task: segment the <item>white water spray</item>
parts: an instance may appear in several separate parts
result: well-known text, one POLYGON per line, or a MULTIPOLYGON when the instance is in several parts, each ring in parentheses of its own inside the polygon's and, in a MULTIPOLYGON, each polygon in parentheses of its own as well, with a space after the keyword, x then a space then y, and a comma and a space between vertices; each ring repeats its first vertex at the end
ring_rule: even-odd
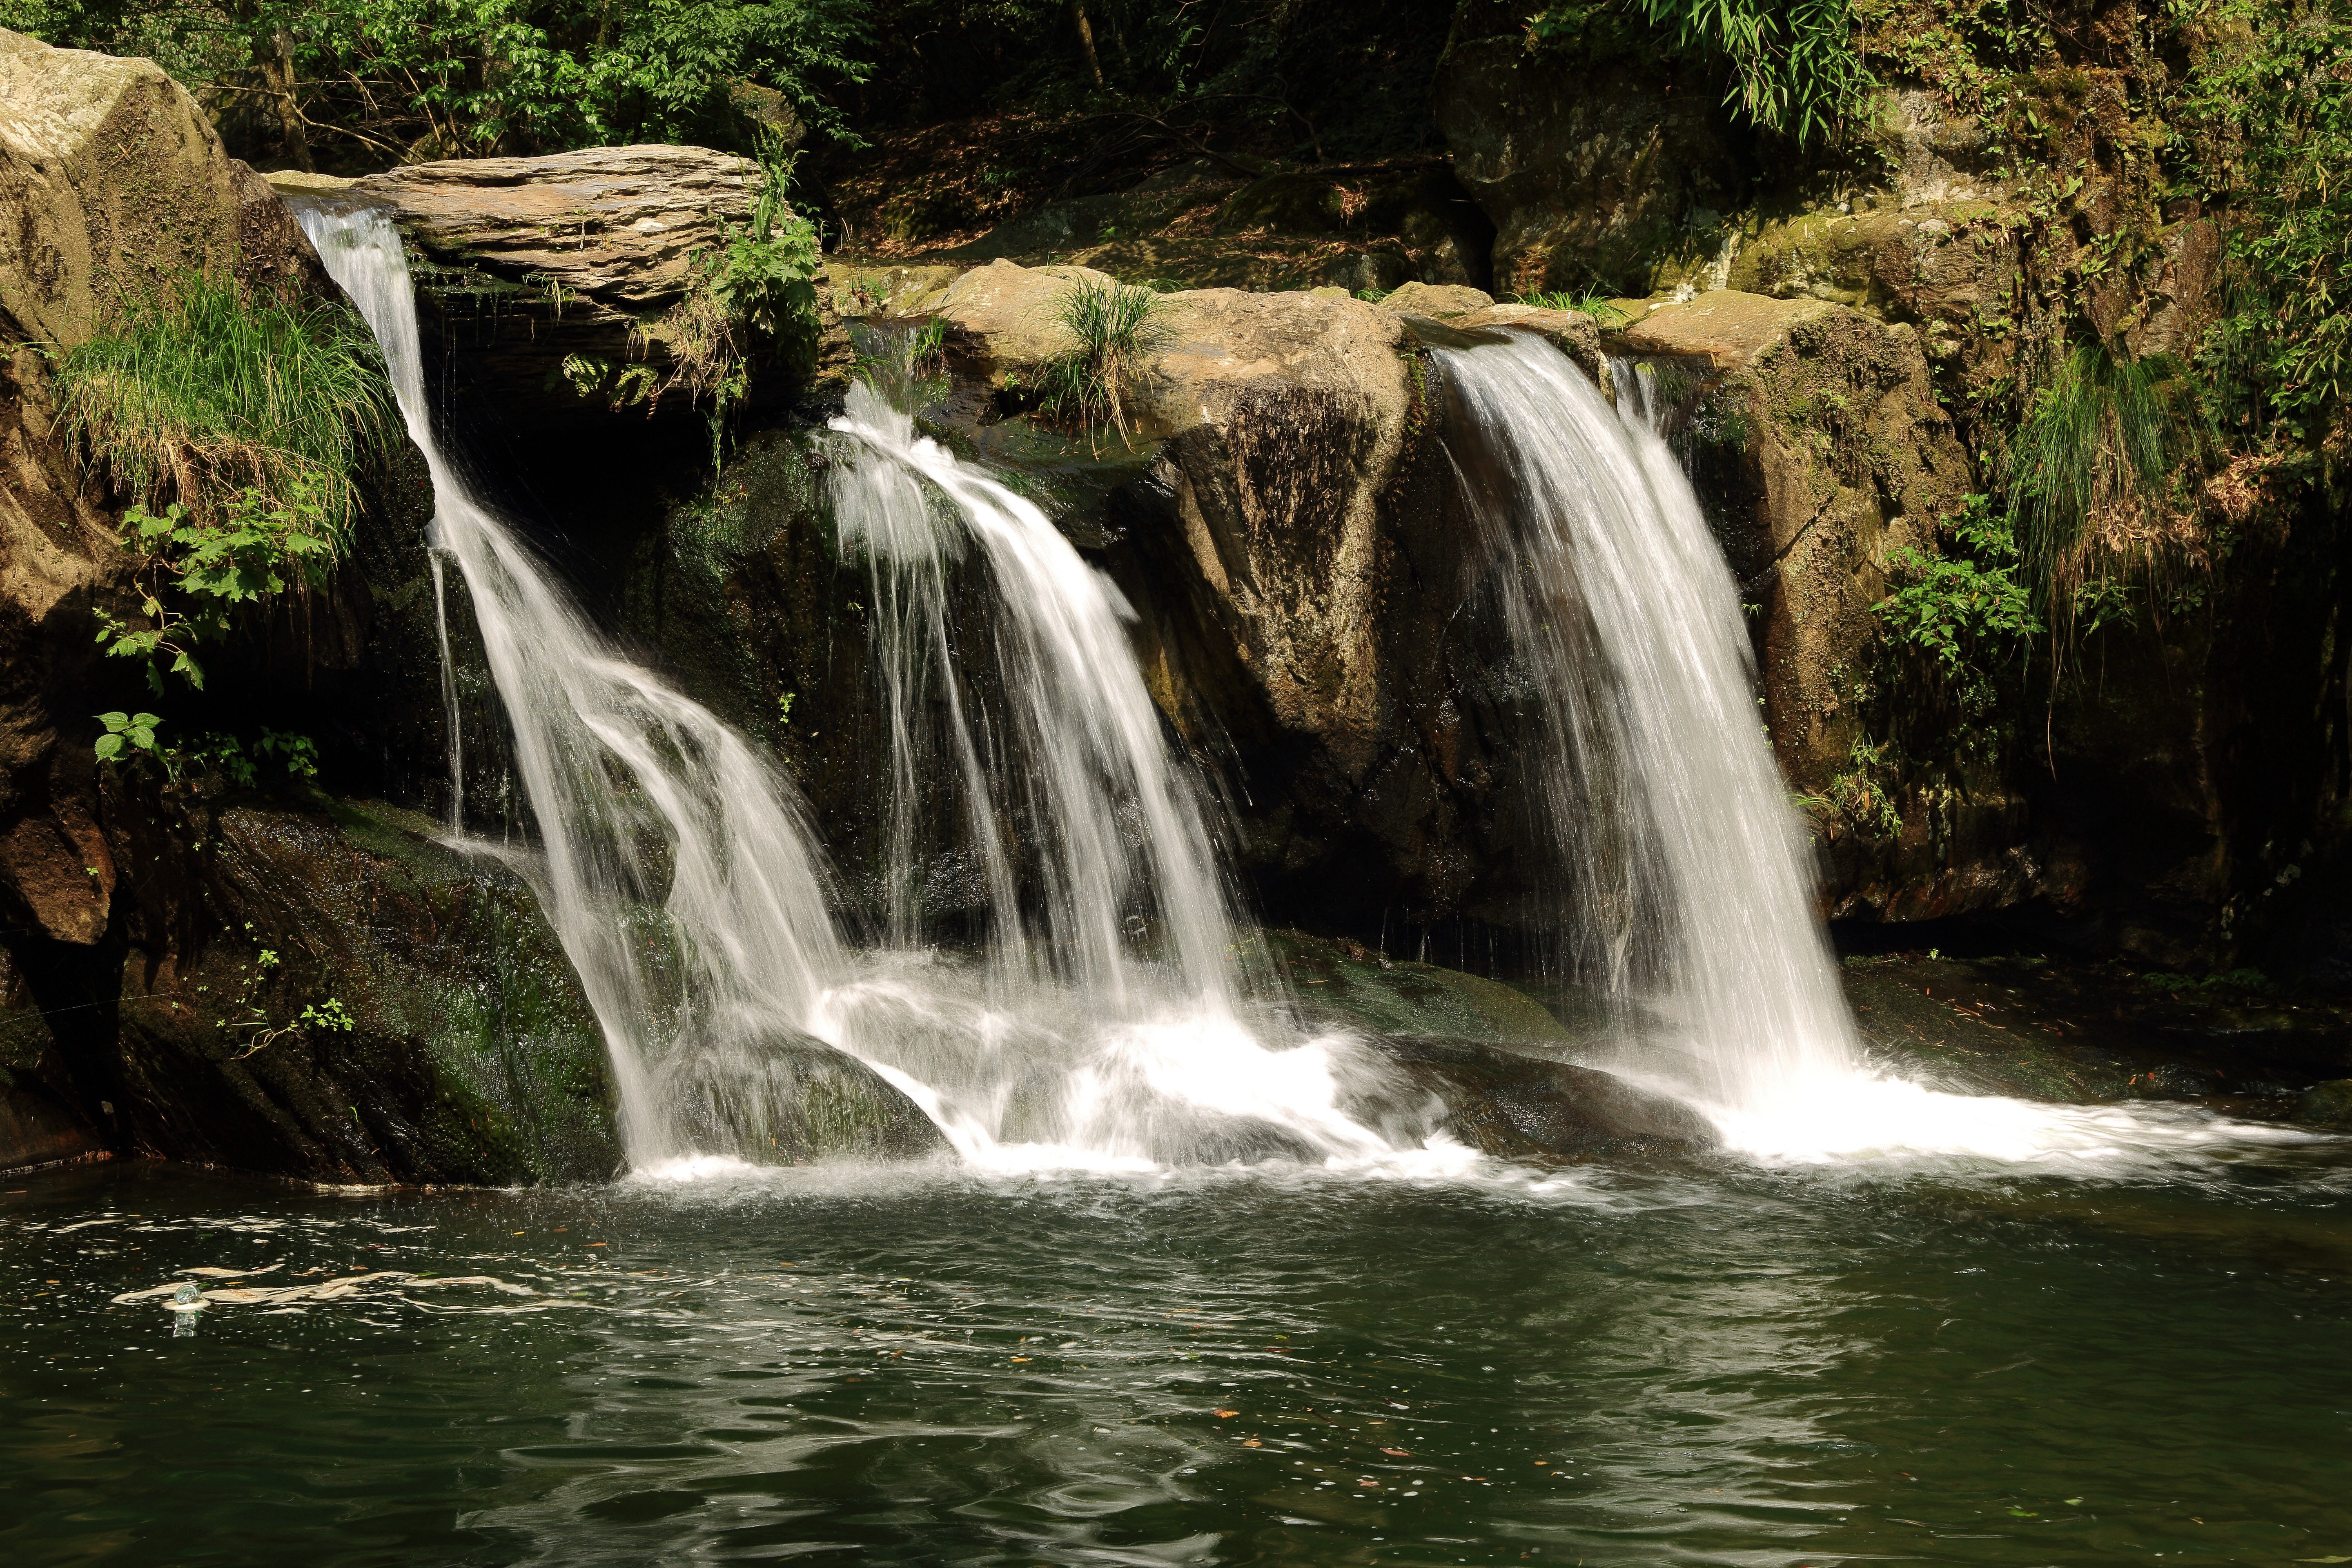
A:
POLYGON ((1617 366, 1618 409, 1562 354, 1537 336, 1515 333, 1503 342, 1434 350, 1468 417, 1461 464, 1515 651, 1538 700, 1542 798, 1570 880, 1572 952, 1583 975, 1618 1003, 1626 1070, 1675 1089, 1706 1111, 1732 1147, 1775 1162, 1962 1162, 2088 1175, 2172 1169, 2313 1141, 2309 1133, 2227 1121, 2193 1107, 2147 1102, 2084 1108, 1933 1090, 1867 1068, 1814 902, 1812 857, 1769 748, 1735 584, 1685 474, 1659 435, 1647 375, 1632 363, 1617 366))
POLYGON ((905 951, 887 975, 845 992, 833 1035, 894 1069, 971 1162, 982 1165, 1079 1163, 1111 1167, 1258 1158, 1379 1159, 1397 1152, 1341 1109, 1347 1088, 1374 1075, 1342 1038, 1303 1039, 1273 1008, 1245 1002, 1239 934, 1196 795, 1164 737, 1126 627, 1132 612, 1115 586, 1086 563, 1037 505, 915 431, 913 419, 870 380, 856 385, 833 429, 849 438, 830 482, 844 552, 864 558, 874 579, 876 665, 890 724, 894 793, 888 871, 894 941, 905 951), (943 753, 960 787, 967 847, 982 871, 993 928, 985 983, 950 984, 944 961, 924 956, 913 822, 926 757, 943 753), (996 630, 977 650, 954 646, 947 607, 952 565, 959 592, 985 595, 996 630), (965 688, 972 659, 989 660, 1004 700, 993 731, 965 688), (1038 924, 1024 922, 1018 889, 1035 888, 1038 924))
MULTIPOLYGON (((945 693, 948 726, 996 905, 998 953, 1022 963, 1032 950, 1010 896, 1014 872, 994 825, 1001 816, 1018 825, 1045 891, 1044 949, 1064 979, 1118 1011, 1171 988, 1200 1008, 1230 1014, 1236 997, 1234 923, 1196 800, 1171 755, 1126 629, 1133 613, 1117 588, 1082 559, 1038 506, 913 430, 913 421, 870 382, 859 382, 833 428, 856 438, 856 456, 835 468, 831 485, 844 547, 868 559, 877 583, 878 638, 892 722, 898 820, 910 815, 917 739, 906 718, 929 685, 945 693), (999 774, 1012 799, 977 765, 946 626, 944 563, 976 544, 1003 625, 995 651, 1013 713, 999 774), (1163 981, 1153 984, 1138 950, 1158 947, 1163 981)), ((908 884, 916 872, 902 830, 893 847, 892 887, 908 884)))

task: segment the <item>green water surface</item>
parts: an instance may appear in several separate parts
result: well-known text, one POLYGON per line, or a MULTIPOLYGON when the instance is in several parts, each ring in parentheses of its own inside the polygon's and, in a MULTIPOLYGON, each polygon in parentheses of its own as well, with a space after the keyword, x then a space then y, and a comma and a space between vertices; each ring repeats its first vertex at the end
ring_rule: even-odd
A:
POLYGON ((136 1163, 16 1178, 0 1204, 0 1564, 690 1563, 751 1560, 924 1564, 2295 1563, 2352 1559, 2352 1161, 2332 1143, 2267 1160, 2089 1181, 1963 1172, 1765 1171, 1727 1160, 1432 1183, 1257 1172, 1150 1180, 976 1178, 946 1170, 815 1169, 668 1187, 343 1195, 136 1163), (311 1286, 369 1272, 492 1278, 513 1289, 378 1281, 299 1305, 215 1304, 181 1338, 159 1301, 109 1302, 189 1268, 264 1268, 248 1286, 311 1286))

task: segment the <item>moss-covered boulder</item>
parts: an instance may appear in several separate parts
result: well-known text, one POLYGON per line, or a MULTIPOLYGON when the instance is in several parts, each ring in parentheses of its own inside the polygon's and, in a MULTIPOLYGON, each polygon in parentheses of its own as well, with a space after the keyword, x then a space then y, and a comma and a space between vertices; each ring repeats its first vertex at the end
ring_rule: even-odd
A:
POLYGON ((1357 1037, 1383 1068, 1378 1089, 1360 1088, 1350 1106, 1352 1114, 1405 1142, 1443 1134, 1497 1157, 1557 1162, 1615 1153, 1706 1148, 1719 1141, 1709 1122, 1687 1107, 1567 1058, 1598 1042, 1581 1037, 1533 996, 1506 983, 1421 962, 1391 959, 1350 939, 1320 939, 1296 931, 1268 930, 1255 941, 1288 985, 1294 1007, 1309 1026, 1342 1029, 1357 1037))
POLYGON ((2336 1131, 2352 1131, 2352 1079, 2339 1079, 2319 1084, 2305 1091, 2296 1102, 2294 1118, 2300 1122, 2336 1131))
POLYGON ((93 1122, 110 1149, 337 1182, 501 1183, 606 1178, 619 1167, 602 1038, 577 982, 523 879, 488 853, 464 854, 436 840, 429 824, 390 808, 322 798, 297 805, 126 779, 108 792, 108 837, 119 860, 142 872, 104 942, 80 948, 18 940, 7 946, 7 1010, 43 1017, 37 1037, 16 1040, 12 1053, 47 1066, 44 1082, 93 1122))

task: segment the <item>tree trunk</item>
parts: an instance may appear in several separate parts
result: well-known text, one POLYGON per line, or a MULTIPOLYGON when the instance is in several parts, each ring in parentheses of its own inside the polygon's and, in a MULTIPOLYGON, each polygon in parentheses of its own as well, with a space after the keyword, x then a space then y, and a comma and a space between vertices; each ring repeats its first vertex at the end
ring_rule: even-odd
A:
POLYGON ((272 94, 280 141, 280 155, 302 172, 314 172, 314 164, 307 141, 307 128, 295 101, 297 80, 291 35, 286 28, 276 28, 259 63, 261 74, 272 94))
POLYGON ((1098 57, 1092 26, 1082 0, 1070 0, 1070 8, 1089 71, 1097 89, 1107 88, 1107 82, 1098 57))

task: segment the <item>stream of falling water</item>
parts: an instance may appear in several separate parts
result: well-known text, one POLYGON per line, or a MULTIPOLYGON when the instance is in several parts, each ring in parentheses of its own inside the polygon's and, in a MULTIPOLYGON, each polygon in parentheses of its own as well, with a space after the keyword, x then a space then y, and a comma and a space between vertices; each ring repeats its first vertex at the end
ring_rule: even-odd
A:
POLYGON ((619 655, 560 592, 534 553, 472 495, 436 441, 425 403, 414 297, 398 234, 378 209, 305 203, 302 226, 379 338, 409 433, 432 471, 436 545, 462 573, 536 826, 539 856, 523 862, 605 1033, 619 1088, 624 1145, 637 1170, 700 1169, 762 1148, 774 1065, 824 1044, 863 1061, 922 1108, 965 1161, 987 1168, 1127 1168, 1268 1157, 1339 1160, 1465 1156, 1457 1147, 1401 1150, 1339 1108, 1379 1073, 1344 1037, 1304 1037, 1273 1006, 1244 1007, 1236 983, 1235 932, 1197 808, 1169 757, 1121 625, 1123 604, 1033 505, 924 439, 867 388, 841 425, 866 455, 841 492, 849 526, 903 612, 881 660, 902 734, 915 681, 945 669, 938 555, 971 541, 987 558, 1009 627, 1001 649, 1022 735, 1013 787, 1022 818, 1040 844, 1048 913, 1034 942, 1023 930, 984 771, 959 715, 961 767, 1001 923, 994 963, 977 972, 913 944, 857 956, 837 941, 805 811, 793 786, 712 714, 619 655))
POLYGON ((1526 334, 1507 342, 1435 351, 1467 416, 1457 447, 1505 620, 1538 707, 1541 807, 1570 887, 1570 943, 1577 973, 1611 998, 1646 1063, 1709 1106, 1758 1112, 1853 1071, 1855 1032, 1813 902, 1811 850, 1770 753, 1757 703, 1754 663, 1729 570, 1676 460, 1637 410, 1641 376, 1620 377, 1623 415, 1562 353, 1526 334))
POLYGON ((1695 1102, 1738 1150, 1801 1162, 1927 1154, 2084 1167, 2299 1139, 2281 1130, 2230 1124, 2165 1105, 2069 1106, 1939 1092, 1868 1068, 1815 902, 1814 857, 1770 752, 1736 585, 1687 478, 1659 433, 1649 374, 1631 363, 1616 366, 1616 406, 1559 350, 1530 332, 1496 342, 1433 349, 1462 410, 1454 453, 1488 555, 1489 574, 1537 719, 1535 788, 1562 868, 1568 948, 1573 973, 1607 997, 1616 1016, 1613 1069, 1695 1102))

